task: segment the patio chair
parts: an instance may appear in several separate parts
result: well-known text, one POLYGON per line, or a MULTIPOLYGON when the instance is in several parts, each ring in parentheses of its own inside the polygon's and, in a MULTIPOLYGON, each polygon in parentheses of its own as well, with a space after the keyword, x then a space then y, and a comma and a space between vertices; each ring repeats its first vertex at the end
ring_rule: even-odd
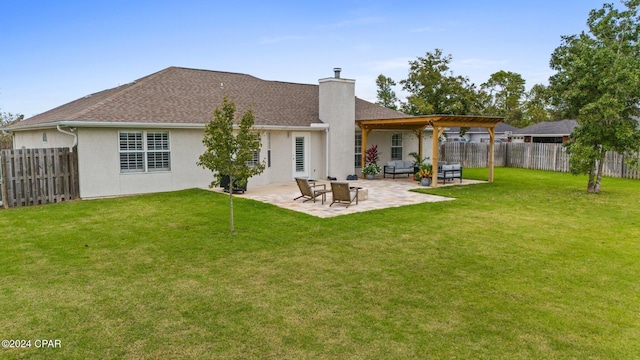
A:
POLYGON ((354 200, 357 205, 358 203, 358 188, 350 188, 349 183, 345 182, 331 182, 331 187, 333 198, 333 202, 329 205, 331 206, 335 203, 347 204, 347 209, 351 205, 354 200))
POLYGON ((300 178, 296 177, 295 179, 299 188, 301 195, 295 198, 294 197, 294 201, 300 198, 304 198, 304 202, 311 200, 315 203, 317 197, 322 195, 322 203, 323 205, 326 198, 327 189, 325 184, 311 184, 308 179, 304 178, 300 178), (319 187, 322 186, 322 188, 319 187))

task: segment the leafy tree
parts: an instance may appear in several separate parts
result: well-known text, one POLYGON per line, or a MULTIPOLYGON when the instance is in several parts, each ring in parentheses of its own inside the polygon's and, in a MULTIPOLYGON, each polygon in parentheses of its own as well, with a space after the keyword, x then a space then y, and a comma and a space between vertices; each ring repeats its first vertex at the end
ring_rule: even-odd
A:
POLYGON ((214 179, 209 187, 219 186, 224 175, 229 175, 230 232, 234 233, 233 200, 233 184, 244 185, 250 177, 262 173, 265 167, 264 163, 254 164, 249 163, 254 159, 254 154, 260 151, 261 146, 260 133, 252 130, 254 123, 254 114, 250 109, 245 112, 239 123, 239 128, 236 135, 233 128, 236 108, 234 103, 225 96, 221 107, 217 107, 214 112, 214 118, 206 126, 203 140, 206 150, 199 158, 197 164, 214 172, 214 179))
POLYGON ((562 43, 552 54, 550 66, 558 72, 549 79, 555 103, 565 116, 577 119, 578 125, 572 134, 567 146, 571 156, 570 163, 572 174, 588 173, 588 192, 599 193, 602 175, 603 162, 606 151, 612 150, 620 153, 627 152, 636 152, 640 147, 640 133, 636 116, 640 115, 640 26, 638 14, 639 0, 621 1, 626 9, 618 10, 611 4, 604 4, 601 10, 591 10, 587 23, 590 32, 576 35, 562 37, 562 43))
POLYGON ((505 122, 517 127, 522 126, 523 114, 522 102, 525 92, 525 80, 517 73, 500 70, 490 76, 489 80, 481 85, 481 90, 487 93, 488 102, 483 112, 486 115, 501 116, 505 118, 505 122))
POLYGON ((376 78, 377 92, 377 99, 376 104, 395 110, 397 110, 397 105, 399 101, 392 87, 396 85, 396 82, 390 78, 381 74, 376 78))
MULTIPOLYGON (((0 128, 23 120, 24 115, 8 113, 9 112, 0 112, 0 128)), ((11 149, 13 146, 13 142, 11 136, 7 135, 0 130, 0 149, 11 149)))
POLYGON ((444 114, 460 115, 478 113, 479 107, 478 91, 467 77, 455 76, 448 66, 452 59, 451 55, 444 56, 441 49, 436 48, 434 52, 427 52, 425 57, 420 57, 416 60, 408 62, 410 66, 408 78, 399 82, 408 93, 407 102, 403 104, 402 110, 406 113, 413 115, 444 114))
POLYGON ((550 104, 549 93, 546 86, 542 84, 535 84, 529 91, 525 93, 525 99, 523 105, 523 115, 521 125, 526 126, 532 125, 541 122, 551 120, 552 109, 551 109, 550 104))

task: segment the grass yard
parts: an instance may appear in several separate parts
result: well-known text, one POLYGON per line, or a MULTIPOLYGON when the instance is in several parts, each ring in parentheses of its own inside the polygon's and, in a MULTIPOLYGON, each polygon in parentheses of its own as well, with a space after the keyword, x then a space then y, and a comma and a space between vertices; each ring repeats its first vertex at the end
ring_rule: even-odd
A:
MULTIPOLYGON (((31 348, 0 348, 1 359, 159 359, 262 358, 285 359, 345 358, 361 359, 382 358, 537 359, 638 358, 640 354, 640 181, 604 178, 601 195, 586 194, 586 178, 557 173, 497 168, 495 183, 434 189, 427 192, 454 197, 456 201, 421 204, 322 219, 235 197, 236 233, 229 235, 228 199, 225 195, 198 190, 0 210, 0 339, 31 340, 31 348), (36 348, 36 339, 59 340, 60 347, 36 348)), ((487 169, 465 169, 465 177, 486 179, 487 169)))

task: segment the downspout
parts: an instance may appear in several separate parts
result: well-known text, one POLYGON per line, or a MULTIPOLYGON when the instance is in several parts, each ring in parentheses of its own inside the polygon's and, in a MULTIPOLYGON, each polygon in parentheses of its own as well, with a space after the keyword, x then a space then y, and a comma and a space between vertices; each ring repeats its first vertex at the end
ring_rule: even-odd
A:
POLYGON ((325 170, 326 174, 325 175, 325 179, 328 179, 330 175, 329 174, 329 129, 328 126, 325 130, 325 162, 326 162, 325 166, 325 170))
POLYGON ((70 128, 71 131, 66 131, 61 128, 60 125, 56 125, 57 130, 62 133, 65 134, 72 136, 74 138, 72 147, 69 148, 71 153, 72 151, 73 153, 73 148, 75 148, 77 146, 78 142, 78 138, 76 133, 72 132, 74 128, 70 128))

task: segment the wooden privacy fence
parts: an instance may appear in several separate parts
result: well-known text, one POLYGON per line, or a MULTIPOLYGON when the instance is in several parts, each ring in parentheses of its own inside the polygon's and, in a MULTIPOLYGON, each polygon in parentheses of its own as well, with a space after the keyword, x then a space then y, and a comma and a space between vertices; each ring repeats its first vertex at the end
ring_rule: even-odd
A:
MULTIPOLYGON (((569 156, 562 144, 540 143, 496 143, 494 150, 494 166, 510 167, 563 172, 569 172, 569 156)), ((463 167, 476 168, 488 166, 488 155, 489 143, 444 142, 440 148, 440 159, 444 161, 461 163, 463 167)), ((640 179, 640 171, 629 167, 625 161, 628 156, 611 152, 607 152, 603 166, 603 176, 636 179, 640 179)))
POLYGON ((77 152, 73 152, 66 148, 49 148, 47 149, 13 149, 0 151, 0 204, 6 208, 61 202, 78 198, 79 192, 77 152))

